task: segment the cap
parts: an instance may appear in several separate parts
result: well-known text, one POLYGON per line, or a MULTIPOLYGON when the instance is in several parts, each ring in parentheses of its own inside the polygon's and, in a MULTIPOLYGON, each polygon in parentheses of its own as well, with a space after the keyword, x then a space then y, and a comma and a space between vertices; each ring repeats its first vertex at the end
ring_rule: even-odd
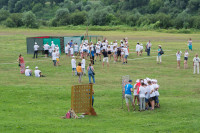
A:
POLYGON ((157 45, 160 47, 161 47, 161 45, 157 45))
POLYGON ((75 58, 75 56, 72 56, 72 58, 75 58))
POLYGON ((38 69, 38 66, 36 66, 35 69, 38 69))
POLYGON ((37 42, 34 43, 37 44, 37 42))
POLYGON ((132 82, 132 80, 129 80, 129 82, 132 82))
POLYGON ((29 66, 25 67, 28 69, 29 69, 29 66))
POLYGON ((137 84, 139 81, 139 79, 137 79, 136 82, 137 84))

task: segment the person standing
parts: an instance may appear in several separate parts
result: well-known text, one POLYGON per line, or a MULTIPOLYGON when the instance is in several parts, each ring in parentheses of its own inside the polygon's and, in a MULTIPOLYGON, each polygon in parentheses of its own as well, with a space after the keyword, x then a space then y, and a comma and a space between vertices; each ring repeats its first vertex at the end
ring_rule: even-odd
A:
POLYGON ((70 46, 66 44, 65 48, 65 52, 66 56, 67 57, 69 50, 70 47, 68 47, 70 46))
POLYGON ((55 48, 55 45, 53 41, 51 41, 51 48, 53 52, 55 48))
POLYGON ((76 66, 77 74, 79 77, 79 83, 81 83, 81 79, 83 72, 81 67, 81 63, 79 61, 77 68, 76 66))
POLYGON ((140 103, 140 111, 145 110, 145 94, 147 93, 144 82, 145 81, 141 82, 141 86, 139 88, 139 95, 140 101, 139 99, 140 103))
POLYGON ((74 53, 76 57, 78 54, 79 47, 77 43, 75 43, 74 48, 74 53))
POLYGON ((76 72, 77 74, 76 69, 76 60, 74 58, 76 57, 72 56, 71 64, 72 66, 72 76, 77 75, 76 72), (75 73, 75 74, 74 75, 74 73, 75 73))
POLYGON ((192 50, 192 40, 191 37, 188 41, 188 44, 189 50, 193 51, 192 50))
POLYGON ((87 69, 88 73, 89 81, 90 84, 91 82, 91 76, 93 79, 93 84, 95 84, 95 79, 94 74, 95 76, 94 69, 94 68, 91 63, 90 63, 87 69))
POLYGON ((57 63, 56 64, 57 59, 56 61, 57 55, 57 54, 55 50, 55 48, 52 54, 52 58, 53 64, 55 67, 57 63))
POLYGON ((136 49, 137 56, 139 56, 140 52, 140 46, 139 42, 137 42, 136 49))
POLYGON ((151 110, 154 110, 155 104, 155 92, 154 88, 152 84, 152 80, 151 82, 149 79, 148 84, 150 91, 150 96, 149 100, 151 105, 151 110))
POLYGON ((18 60, 20 68, 20 73, 23 74, 25 73, 25 64, 24 59, 20 53, 18 60))
POLYGON ((108 53, 104 48, 102 53, 104 57, 103 59, 102 66, 104 69, 104 62, 107 62, 107 67, 109 67, 108 54, 108 53))
POLYGON ((187 50, 185 50, 184 59, 184 69, 188 68, 188 66, 187 62, 189 54, 187 50))
POLYGON ((132 80, 129 80, 129 83, 125 85, 123 92, 124 92, 125 96, 126 103, 128 110, 128 112, 130 112, 129 105, 129 101, 130 101, 133 107, 133 110, 135 110, 135 106, 134 106, 132 94, 133 90, 132 80))
POLYGON ((129 46, 125 46, 124 50, 125 52, 124 61, 123 65, 124 64, 126 63, 127 65, 127 59, 129 54, 128 49, 127 47, 129 46))
POLYGON ((143 50, 143 44, 140 44, 140 56, 142 56, 143 50))
POLYGON ((43 49, 44 47, 45 57, 46 58, 47 58, 49 53, 49 50, 50 46, 48 45, 48 41, 45 45, 44 43, 43 49))
POLYGON ((97 41, 96 50, 95 62, 98 56, 99 56, 99 60, 101 61, 101 50, 99 49, 101 49, 99 44, 97 41))
POLYGON ((37 43, 38 42, 35 42, 34 49, 34 54, 33 58, 35 58, 36 57, 37 59, 39 46, 37 43))
POLYGON ((162 61, 161 56, 163 55, 161 53, 162 49, 160 44, 158 47, 158 53, 157 60, 157 64, 161 63, 162 61))
POLYGON ((194 75, 196 72, 196 68, 197 70, 197 74, 199 74, 199 70, 200 60, 198 56, 198 54, 196 54, 196 55, 193 59, 193 63, 194 71, 194 75))
POLYGON ((181 51, 177 51, 176 55, 177 57, 177 69, 180 69, 180 61, 182 52, 181 51))
POLYGON ((25 76, 32 76, 32 70, 28 68, 30 67, 28 66, 27 65, 25 72, 25 76))
POLYGON ((85 68, 85 59, 86 58, 82 57, 81 65, 82 69, 82 71, 84 74, 85 75, 86 75, 85 68))
POLYGON ((149 39, 149 43, 148 41, 146 45, 147 52, 147 56, 150 56, 150 52, 152 45, 151 41, 149 39))

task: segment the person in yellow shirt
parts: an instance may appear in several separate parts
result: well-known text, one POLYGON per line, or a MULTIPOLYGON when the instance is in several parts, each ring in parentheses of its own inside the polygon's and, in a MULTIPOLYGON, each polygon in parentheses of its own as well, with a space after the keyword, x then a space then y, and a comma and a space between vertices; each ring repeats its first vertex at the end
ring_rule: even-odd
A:
POLYGON ((79 83, 81 83, 81 78, 83 73, 81 65, 81 63, 79 61, 77 68, 76 66, 77 74, 79 77, 79 83))

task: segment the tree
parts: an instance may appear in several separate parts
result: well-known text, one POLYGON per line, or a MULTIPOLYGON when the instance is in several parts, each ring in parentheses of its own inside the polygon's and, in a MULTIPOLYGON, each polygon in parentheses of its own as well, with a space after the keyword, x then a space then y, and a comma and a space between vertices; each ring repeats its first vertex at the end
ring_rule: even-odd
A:
POLYGON ((85 23, 87 17, 87 13, 84 11, 79 12, 81 11, 79 11, 75 11, 77 12, 72 13, 70 17, 71 23, 71 24, 76 25, 81 25, 85 23))
POLYGON ((6 20, 9 16, 11 14, 6 10, 1 9, 0 12, 0 21, 6 20))
POLYGON ((55 19, 57 20, 57 24, 60 25, 68 25, 70 21, 70 17, 69 10, 65 8, 60 8, 62 9, 58 9, 56 12, 55 19))
POLYGON ((199 11, 197 10, 200 9, 200 0, 190 0, 189 3, 188 7, 191 12, 199 11))
POLYGON ((31 11, 27 11, 29 12, 25 12, 23 15, 23 16, 22 20, 25 26, 29 28, 38 28, 39 26, 37 23, 36 17, 34 13, 31 11))
POLYGON ((150 0, 148 7, 150 13, 156 13, 160 8, 160 6, 161 8, 163 4, 164 4, 162 0, 150 0))

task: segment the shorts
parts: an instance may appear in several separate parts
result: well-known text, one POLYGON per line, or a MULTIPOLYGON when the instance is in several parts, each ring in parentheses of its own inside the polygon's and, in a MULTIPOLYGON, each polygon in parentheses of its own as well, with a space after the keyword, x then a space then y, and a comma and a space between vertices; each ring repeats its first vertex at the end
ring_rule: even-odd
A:
POLYGON ((67 55, 68 55, 68 53, 64 53, 67 55))
POLYGON ((103 62, 108 62, 108 57, 104 57, 103 60, 103 62))
POLYGON ((45 54, 48 54, 49 52, 49 50, 45 50, 45 54))
POLYGON ((76 71, 76 68, 72 68, 72 71, 76 71))
POLYGON ((115 52, 115 55, 117 55, 117 52, 115 52))
POLYGON ((88 50, 87 49, 83 49, 83 52, 88 52, 88 50))
POLYGON ((108 54, 111 54, 111 51, 108 51, 108 54))
POLYGON ((56 61, 59 62, 59 58, 56 58, 56 61))
POLYGON ((148 103, 149 101, 149 99, 145 98, 145 102, 148 103))
POLYGON ((187 62, 188 58, 189 57, 184 57, 184 61, 185 59, 187 62))
POLYGON ((133 102, 133 98, 132 95, 126 94, 125 95, 126 104, 127 102, 128 104, 130 99, 131 103, 133 102))
POLYGON ((153 101, 154 100, 155 102, 155 95, 154 97, 150 97, 149 100, 149 101, 153 101))
POLYGON ((155 103, 159 104, 157 103, 159 103, 159 99, 158 96, 155 96, 155 103))
POLYGON ((123 58, 127 59, 128 55, 124 55, 126 56, 123 58))
POLYGON ((74 51, 74 53, 78 53, 78 51, 74 51))
POLYGON ((97 53, 96 52, 96 56, 99 56, 101 54, 97 53))

